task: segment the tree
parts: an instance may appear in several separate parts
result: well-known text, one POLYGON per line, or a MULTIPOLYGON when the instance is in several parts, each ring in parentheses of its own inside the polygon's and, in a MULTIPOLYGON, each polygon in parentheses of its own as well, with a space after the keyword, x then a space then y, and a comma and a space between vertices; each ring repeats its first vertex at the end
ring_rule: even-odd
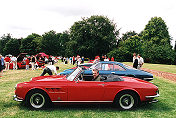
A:
POLYGON ((141 47, 142 45, 140 37, 137 35, 133 36, 130 36, 126 39, 120 43, 119 47, 108 53, 108 57, 113 57, 111 56, 115 57, 116 61, 132 61, 132 55, 134 52, 137 53, 141 53, 141 47))
POLYGON ((116 36, 117 37, 119 33, 116 29, 116 25, 106 17, 102 16, 92 16, 89 18, 83 18, 82 21, 75 22, 73 26, 70 29, 70 39, 69 48, 71 48, 67 50, 72 50, 74 55, 79 54, 79 55, 83 55, 89 57, 94 57, 97 55, 107 54, 110 51, 116 46, 117 42, 116 36))
POLYGON ((19 50, 20 45, 17 39, 13 39, 9 40, 6 44, 4 49, 4 53, 5 55, 10 54, 15 55, 13 56, 17 56, 20 52, 20 48, 19 50))
POLYGON ((138 35, 135 31, 131 31, 127 32, 123 34, 122 33, 122 37, 121 40, 124 41, 133 36, 138 35))
POLYGON ((20 51, 23 52, 27 53, 31 55, 33 55, 37 53, 38 53, 38 49, 37 51, 39 45, 36 40, 40 38, 38 37, 42 37, 40 35, 33 33, 32 34, 27 36, 27 38, 21 39, 21 44, 20 51))
POLYGON ((8 35, 3 35, 0 40, 0 54, 5 55, 4 53, 4 49, 7 42, 12 39, 11 34, 6 34, 8 35))
POLYGON ((70 48, 66 48, 68 47, 66 46, 70 44, 66 43, 70 41, 70 37, 69 32, 65 31, 66 32, 60 33, 59 41, 60 43, 59 48, 60 46, 60 55, 65 56, 71 56, 74 54, 70 53, 72 52, 67 50, 70 48))
POLYGON ((60 55, 60 44, 59 40, 60 34, 56 34, 56 32, 52 30, 53 31, 46 32, 46 33, 42 35, 41 46, 41 50, 47 54, 57 56, 55 55, 60 55))
POLYGON ((171 38, 169 34, 167 26, 163 19, 160 17, 153 17, 155 18, 151 18, 151 19, 145 27, 144 31, 141 32, 143 41, 152 41, 153 44, 161 45, 170 44, 171 40, 171 38))
POLYGON ((144 31, 141 32, 141 38, 143 42, 142 50, 143 56, 146 60, 147 62, 158 63, 163 63, 172 64, 174 61, 175 54, 174 53, 171 45, 170 44, 171 40, 172 40, 169 34, 167 26, 164 21, 163 21, 161 17, 153 17, 155 18, 151 18, 151 19, 146 26, 144 30, 144 31))

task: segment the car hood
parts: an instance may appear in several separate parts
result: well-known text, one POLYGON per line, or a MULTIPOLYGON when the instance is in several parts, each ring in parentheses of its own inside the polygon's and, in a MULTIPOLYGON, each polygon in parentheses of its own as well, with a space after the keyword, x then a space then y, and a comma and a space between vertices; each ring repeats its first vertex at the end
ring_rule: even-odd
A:
POLYGON ((129 71, 137 73, 143 75, 144 74, 149 75, 153 75, 150 73, 142 70, 134 69, 128 69, 129 71))

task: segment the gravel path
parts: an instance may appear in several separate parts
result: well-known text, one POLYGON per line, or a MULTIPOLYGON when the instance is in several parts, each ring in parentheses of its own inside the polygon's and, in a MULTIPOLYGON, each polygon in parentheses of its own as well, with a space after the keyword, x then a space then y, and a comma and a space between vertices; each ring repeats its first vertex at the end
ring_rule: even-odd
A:
POLYGON ((176 74, 166 72, 158 71, 150 69, 142 68, 142 70, 146 71, 153 74, 153 75, 165 78, 166 79, 168 79, 176 82, 176 74))

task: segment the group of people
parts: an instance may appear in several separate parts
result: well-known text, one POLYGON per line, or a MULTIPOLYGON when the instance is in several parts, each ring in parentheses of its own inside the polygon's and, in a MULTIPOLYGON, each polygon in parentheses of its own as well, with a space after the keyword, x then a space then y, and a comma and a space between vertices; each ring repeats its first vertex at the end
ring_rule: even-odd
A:
MULTIPOLYGON (((19 57, 18 60, 19 60, 25 64, 26 70, 29 70, 30 64, 32 68, 32 70, 35 70, 36 69, 39 62, 47 63, 48 65, 48 67, 44 68, 44 70, 42 74, 40 75, 42 76, 47 73, 50 75, 53 73, 57 74, 56 70, 60 69, 58 68, 60 67, 55 67, 53 64, 55 63, 53 58, 52 57, 51 55, 49 58, 39 56, 31 55, 33 56, 29 56, 19 57)), ((4 57, 0 54, 0 76, 1 78, 3 74, 3 70, 9 70, 10 68, 14 70, 17 70, 18 68, 17 59, 17 57, 13 56, 8 56, 8 55, 4 57), (11 63, 13 64, 10 64, 11 63)))
POLYGON ((136 53, 133 53, 133 67, 137 69, 141 69, 142 65, 144 64, 144 60, 139 53, 137 56, 136 53))
POLYGON ((10 62, 12 62, 14 66, 15 69, 17 69, 17 58, 15 56, 9 57, 11 56, 5 56, 5 59, 0 53, 0 77, 2 77, 4 68, 5 70, 9 70, 10 64, 10 62))
MULTIPOLYGON (((29 68, 29 64, 31 64, 32 68, 32 70, 35 70, 35 65, 38 59, 39 60, 46 62, 47 61, 49 65, 50 66, 48 66, 44 68, 42 73, 41 76, 44 76, 47 72, 50 75, 54 74, 53 73, 57 74, 57 72, 56 70, 60 69, 58 68, 60 67, 56 67, 52 64, 54 64, 53 59, 50 57, 46 59, 47 58, 43 58, 41 57, 37 58, 36 56, 32 55, 30 58, 26 57, 24 57, 23 61, 27 62, 26 63, 26 70, 30 69, 29 68)), ((11 58, 8 56, 7 56, 4 58, 1 54, 0 57, 0 76, 2 76, 3 70, 3 69, 8 70, 9 70, 9 66, 11 61, 13 64, 13 69, 17 69, 17 58, 13 56, 11 58)), ((140 55, 140 54, 133 53, 133 67, 137 69, 141 69, 142 65, 144 64, 144 60, 140 55)), ((69 58, 70 59, 66 58, 62 58, 62 60, 64 63, 68 63, 69 60, 70 64, 73 64, 73 66, 76 62, 78 66, 79 64, 84 63, 84 57, 80 57, 78 54, 75 58, 74 56, 69 58)), ((106 55, 101 57, 97 56, 96 55, 94 62, 92 63, 96 63, 100 61, 100 60, 103 61, 114 61, 114 57, 108 58, 106 55)), ((95 70, 93 69, 92 71, 94 79, 95 80, 100 80, 99 75, 99 71, 95 69, 95 70)))
POLYGON ((80 65, 78 64, 84 63, 84 56, 80 57, 78 54, 77 56, 73 56, 69 58, 67 57, 63 57, 61 58, 62 62, 64 62, 66 64, 70 63, 71 64, 76 65, 74 64, 80 65))
POLYGON ((100 61, 114 61, 114 57, 113 56, 110 58, 109 58, 105 55, 100 58, 99 56, 96 56, 94 62, 93 60, 93 64, 94 64, 100 61))

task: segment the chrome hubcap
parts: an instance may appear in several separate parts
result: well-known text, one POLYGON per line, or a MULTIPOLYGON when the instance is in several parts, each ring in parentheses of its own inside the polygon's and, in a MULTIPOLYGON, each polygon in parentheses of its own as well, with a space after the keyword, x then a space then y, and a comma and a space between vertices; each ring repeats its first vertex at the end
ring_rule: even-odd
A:
POLYGON ((32 107, 36 108, 40 108, 43 107, 44 103, 45 105, 45 99, 43 95, 39 93, 36 93, 32 95, 30 99, 30 103, 32 107))
POLYGON ((134 100, 132 96, 129 94, 125 94, 121 96, 119 102, 120 106, 124 109, 128 109, 132 108, 134 104, 134 100))

